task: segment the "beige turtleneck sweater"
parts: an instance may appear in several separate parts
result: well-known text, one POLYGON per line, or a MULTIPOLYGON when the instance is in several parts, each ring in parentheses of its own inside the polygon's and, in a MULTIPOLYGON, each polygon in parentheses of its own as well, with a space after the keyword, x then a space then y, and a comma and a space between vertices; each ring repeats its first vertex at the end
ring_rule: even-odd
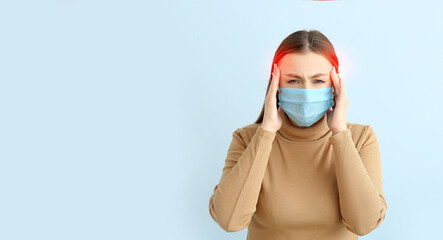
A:
POLYGON ((318 121, 309 127, 298 126, 284 113, 282 127, 275 133, 263 129, 260 124, 251 124, 235 130, 232 135, 232 141, 228 150, 220 181, 215 187, 209 201, 209 214, 226 232, 235 232, 248 227, 247 240, 313 240, 354 240, 371 232, 383 222, 387 208, 387 204, 383 193, 381 159, 378 141, 371 125, 356 124, 347 122, 347 129, 333 135, 328 126, 326 114, 318 121))

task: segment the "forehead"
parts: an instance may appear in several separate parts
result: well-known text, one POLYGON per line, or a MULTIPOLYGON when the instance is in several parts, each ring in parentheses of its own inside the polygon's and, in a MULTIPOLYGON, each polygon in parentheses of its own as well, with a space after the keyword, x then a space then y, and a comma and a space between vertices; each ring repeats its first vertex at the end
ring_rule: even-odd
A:
POLYGON ((287 54, 280 60, 278 64, 282 72, 289 72, 297 74, 309 74, 307 75, 318 73, 318 72, 329 73, 330 69, 332 68, 332 64, 326 58, 321 55, 311 52, 303 54, 299 53, 291 53, 287 54))

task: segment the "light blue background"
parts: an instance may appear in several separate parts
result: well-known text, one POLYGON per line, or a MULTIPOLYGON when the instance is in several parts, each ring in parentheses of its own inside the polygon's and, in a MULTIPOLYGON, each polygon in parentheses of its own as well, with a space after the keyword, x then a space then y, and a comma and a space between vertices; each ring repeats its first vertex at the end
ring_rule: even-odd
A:
POLYGON ((0 239, 191 239, 246 239, 247 229, 232 233, 224 232, 210 217, 208 209, 209 199, 220 178, 232 132, 237 128, 254 122, 262 108, 273 55, 280 42, 293 31, 315 29, 324 33, 334 45, 340 61, 340 68, 349 101, 348 122, 372 125, 378 138, 382 155, 384 190, 388 205, 386 219, 378 228, 360 239, 437 239, 440 235, 443 197, 442 178, 442 155, 443 111, 442 103, 443 5, 438 1, 327 1, 98 1, 91 0, 35 1, 5 1, 0 2, 0 194, 0 239))

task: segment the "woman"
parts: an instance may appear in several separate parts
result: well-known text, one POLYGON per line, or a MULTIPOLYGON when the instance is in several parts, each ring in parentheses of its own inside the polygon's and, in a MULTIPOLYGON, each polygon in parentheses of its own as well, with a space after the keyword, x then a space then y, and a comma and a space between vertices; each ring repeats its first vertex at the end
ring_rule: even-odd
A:
POLYGON ((383 193, 381 159, 377 139, 372 126, 346 122, 346 114, 348 101, 342 79, 338 76, 338 60, 333 47, 329 40, 321 32, 314 30, 308 31, 302 30, 293 33, 283 40, 276 52, 273 61, 273 69, 267 89, 264 105, 259 117, 255 123, 236 129, 233 133, 220 181, 215 187, 209 202, 209 211, 212 218, 227 232, 235 232, 248 227, 247 240, 307 239, 350 240, 368 234, 383 222, 387 208, 387 204, 383 193))

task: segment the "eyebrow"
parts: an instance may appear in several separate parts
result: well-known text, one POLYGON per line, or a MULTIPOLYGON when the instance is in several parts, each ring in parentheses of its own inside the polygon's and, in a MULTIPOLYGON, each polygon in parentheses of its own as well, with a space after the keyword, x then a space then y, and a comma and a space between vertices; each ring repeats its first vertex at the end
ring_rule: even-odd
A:
MULTIPOLYGON (((317 73, 308 77, 310 78, 314 78, 327 75, 329 74, 321 73, 317 73)), ((301 76, 293 73, 290 73, 286 74, 286 76, 293 77, 301 79, 304 79, 301 76)))

